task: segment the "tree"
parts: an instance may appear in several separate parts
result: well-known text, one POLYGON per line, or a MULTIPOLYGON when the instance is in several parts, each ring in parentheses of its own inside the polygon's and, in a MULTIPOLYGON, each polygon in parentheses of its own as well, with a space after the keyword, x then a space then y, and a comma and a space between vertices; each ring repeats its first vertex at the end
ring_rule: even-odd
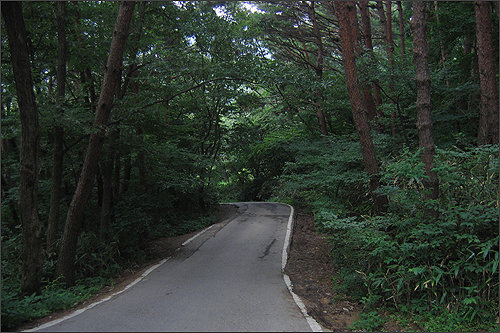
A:
MULTIPOLYGON (((59 106, 56 112, 56 124, 53 129, 54 133, 54 148, 52 174, 52 185, 51 192, 50 211, 47 232, 46 250, 50 255, 55 249, 55 244, 60 215, 60 209, 61 187, 63 175, 63 137, 64 131, 60 123, 60 118, 63 112, 63 108, 59 106)), ((57 105, 63 104, 65 97, 67 50, 65 14, 65 1, 57 2, 57 19, 58 41, 58 51, 57 74, 56 80, 57 86, 57 105)))
POLYGON ((417 110, 417 124, 419 139, 419 145, 422 153, 427 179, 422 180, 426 189, 430 190, 428 198, 437 200, 439 192, 439 183, 436 172, 433 169, 433 163, 435 152, 434 142, 432 132, 431 105, 431 80, 428 60, 429 56, 427 41, 426 2, 422 1, 416 1, 413 5, 413 17, 412 21, 413 43, 413 54, 415 65, 416 74, 417 98, 416 104, 417 110))
MULTIPOLYGON (((369 12, 366 1, 359 1, 358 3, 360 10, 364 40, 365 47, 371 54, 373 51, 373 47, 371 29, 371 24, 370 19, 369 12)), ((363 91, 367 107, 367 111, 368 119, 371 121, 377 117, 377 112, 374 100, 373 96, 372 98, 370 83, 366 81, 363 84, 363 91)), ((376 97, 380 96, 379 95, 378 88, 375 84, 371 84, 376 97)), ((380 107, 380 105, 377 106, 380 107)))
POLYGON ((27 42, 27 35, 23 15, 22 2, 7 2, 2 4, 1 9, 7 31, 16 88, 21 122, 21 136, 20 161, 21 165, 19 195, 19 208, 22 227, 23 241, 22 288, 24 294, 29 295, 41 292, 41 277, 43 258, 42 240, 44 235, 44 227, 38 215, 38 184, 39 162, 40 130, 38 111, 35 99, 27 42))
POLYGON ((344 66, 346 83, 351 105, 352 112, 360 142, 364 165, 366 170, 371 175, 370 184, 370 189, 375 205, 375 211, 383 211, 386 203, 386 197, 377 195, 374 191, 379 187, 379 168, 372 139, 371 137, 366 108, 359 83, 355 60, 354 45, 355 38, 353 38, 350 20, 350 12, 355 10, 355 1, 346 2, 342 1, 335 3, 335 9, 330 1, 329 3, 333 12, 334 10, 339 20, 340 31, 340 35, 342 46, 342 58, 344 66))
POLYGON ((401 1, 396 1, 398 9, 399 24, 400 36, 400 40, 401 56, 403 60, 405 57, 406 52, 405 43, 405 32, 403 14, 403 9, 401 1))
POLYGON ((76 191, 71 202, 67 215, 57 266, 56 275, 62 277, 67 287, 74 285, 74 265, 77 242, 80 231, 86 205, 92 191, 97 170, 99 158, 101 153, 109 117, 111 109, 113 108, 113 100, 122 70, 123 55, 132 16, 134 12, 135 2, 121 2, 114 30, 105 73, 93 126, 94 130, 90 136, 88 148, 76 191))
POLYGON ((478 145, 495 144, 499 143, 499 113, 498 90, 496 80, 495 59, 493 49, 492 33, 491 14, 491 1, 475 1, 474 4, 476 16, 476 28, 479 72, 481 96, 478 136, 478 145))
MULTIPOLYGON (((311 5, 309 7, 309 17, 312 22, 314 30, 318 52, 317 63, 315 67, 318 84, 320 84, 323 77, 323 70, 324 54, 322 38, 317 18, 316 17, 315 5, 315 1, 311 1, 311 5)), ((317 115, 320 128, 321 135, 327 135, 327 130, 324 112, 323 109, 323 95, 319 86, 316 89, 316 101, 317 115)))
MULTIPOLYGON (((441 54, 441 60, 443 71, 447 72, 446 71, 447 61, 448 55, 447 55, 443 39, 442 30, 440 26, 440 19, 438 5, 438 1, 434 1, 434 7, 435 13, 434 15, 438 29, 438 35, 440 44, 441 54)), ((450 87, 450 83, 449 78, 446 78, 446 83, 447 87, 450 87)))
POLYGON ((335 53, 338 49, 334 42, 326 44, 324 41, 334 34, 336 23, 332 18, 327 16, 323 6, 319 6, 320 2, 309 1, 283 2, 271 3, 275 8, 271 7, 276 11, 274 17, 265 21, 264 31, 267 32, 266 39, 271 42, 270 46, 275 57, 282 62, 288 62, 301 71, 309 69, 313 69, 316 77, 302 87, 293 86, 292 89, 299 89, 302 93, 283 93, 284 98, 291 99, 290 103, 300 100, 308 103, 304 107, 314 106, 319 132, 324 136, 328 134, 327 124, 331 127, 331 115, 326 111, 325 100, 325 93, 322 83, 325 79, 324 77, 331 68, 331 64, 324 60, 330 58, 325 56, 330 52, 326 48, 333 48, 335 53))
MULTIPOLYGON (((103 180, 102 191, 101 219, 99 232, 101 241, 105 242, 109 240, 109 229, 112 219, 112 213, 113 205, 117 203, 120 193, 120 155, 117 151, 118 141, 120 134, 118 126, 109 127, 108 151, 104 161, 100 164, 100 168, 103 180), (113 171, 114 173, 114 185, 113 182, 113 171)), ((117 85, 115 98, 120 101, 124 99, 127 89, 132 77, 133 73, 137 71, 136 60, 141 38, 146 6, 147 2, 141 2, 139 18, 136 29, 133 33, 134 37, 134 46, 131 51, 130 58, 131 64, 128 66, 123 84, 119 81, 117 85)), ((130 178, 130 158, 126 158, 126 171, 124 177, 130 178)), ((121 80, 121 72, 119 77, 121 80)), ((129 181, 124 179, 124 182, 129 181)))
MULTIPOLYGON (((393 75, 394 69, 394 59, 393 55, 394 51, 392 26, 392 14, 391 1, 385 1, 387 16, 385 15, 384 8, 382 1, 377 1, 377 8, 379 13, 380 19, 382 26, 383 36, 386 46, 386 51, 388 56, 389 62, 389 68, 390 72, 389 81, 389 96, 388 96, 392 103, 394 103, 394 99, 392 97, 394 93, 394 79, 393 75)), ((396 116, 395 112, 391 112, 391 124, 392 132, 393 136, 396 136, 396 131, 395 120, 396 116)))

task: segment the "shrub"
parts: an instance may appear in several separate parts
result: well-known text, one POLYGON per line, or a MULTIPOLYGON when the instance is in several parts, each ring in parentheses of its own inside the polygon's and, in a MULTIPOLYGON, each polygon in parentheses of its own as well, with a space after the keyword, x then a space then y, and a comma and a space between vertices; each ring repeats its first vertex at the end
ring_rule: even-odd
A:
POLYGON ((313 141, 305 141, 294 143, 294 147, 297 151, 293 162, 286 163, 283 174, 279 179, 281 186, 277 187, 274 192, 279 199, 286 198, 292 204, 302 208, 305 202, 313 207, 315 211, 334 211, 338 214, 350 214, 363 213, 371 209, 371 204, 367 195, 368 187, 368 179, 363 169, 362 157, 360 153, 359 142, 354 136, 346 136, 340 137, 330 136, 327 141, 323 140, 313 141))
POLYGON ((40 295, 21 296, 20 291, 20 282, 7 284, 2 280, 1 294, 2 298, 1 315, 2 323, 1 330, 6 330, 14 328, 26 322, 41 318, 55 311, 72 307, 89 298, 111 281, 99 277, 78 280, 75 287, 65 289, 60 287, 56 281, 46 285, 43 289, 40 295))
POLYGON ((493 321, 498 314, 498 268, 499 264, 498 209, 498 145, 462 151, 457 149, 445 151, 437 150, 436 168, 440 181, 441 191, 439 200, 426 200, 421 180, 425 177, 418 153, 404 152, 401 157, 385 166, 381 192, 389 197, 390 209, 387 214, 375 217, 343 217, 327 211, 318 214, 316 222, 319 229, 330 234, 335 262, 343 267, 344 284, 360 283, 352 278, 356 273, 364 282, 364 294, 357 298, 369 308, 375 305, 391 306, 418 314, 449 312, 456 314, 468 322, 493 321), (430 208, 439 210, 439 217, 431 218, 425 212, 430 208))

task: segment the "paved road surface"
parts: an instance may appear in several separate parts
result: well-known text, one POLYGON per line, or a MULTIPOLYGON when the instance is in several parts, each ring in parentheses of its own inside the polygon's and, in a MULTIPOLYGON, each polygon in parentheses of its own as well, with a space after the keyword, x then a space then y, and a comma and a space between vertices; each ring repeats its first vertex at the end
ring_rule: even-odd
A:
POLYGON ((181 248, 174 256, 157 267, 143 279, 125 291, 68 319, 43 327, 39 331, 310 331, 315 322, 310 318, 306 319, 292 297, 284 281, 282 270, 283 251, 291 209, 288 205, 276 203, 238 203, 238 217, 214 225, 181 248))

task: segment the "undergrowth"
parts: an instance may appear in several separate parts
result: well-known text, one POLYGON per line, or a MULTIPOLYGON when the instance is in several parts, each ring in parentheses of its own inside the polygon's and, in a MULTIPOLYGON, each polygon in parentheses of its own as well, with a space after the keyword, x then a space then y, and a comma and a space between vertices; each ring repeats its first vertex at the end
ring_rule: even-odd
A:
POLYGON ((498 329, 499 252, 498 159, 498 145, 464 150, 456 148, 436 151, 435 167, 440 183, 440 195, 438 200, 428 200, 422 182, 425 175, 420 153, 407 151, 384 165, 379 193, 388 196, 389 208, 387 213, 377 216, 348 213, 349 209, 336 207, 316 209, 316 225, 320 231, 329 235, 333 249, 332 254, 335 262, 340 268, 342 289, 350 290, 352 297, 364 305, 364 313, 352 329, 379 330, 383 323, 376 311, 382 308, 389 312, 398 313, 401 318, 408 314, 419 320, 419 324, 427 331, 457 331, 498 329), (439 211, 438 218, 429 214, 431 210, 439 211))
POLYGON ((110 284, 112 280, 99 277, 93 277, 76 281, 76 286, 65 289, 60 287, 56 281, 46 285, 43 289, 40 295, 33 294, 29 296, 20 297, 20 280, 16 283, 12 281, 9 283, 2 278, 2 286, 1 290, 2 302, 1 312, 2 320, 2 330, 14 328, 23 323, 44 317, 57 310, 72 308, 82 302, 90 298, 103 287, 110 284))

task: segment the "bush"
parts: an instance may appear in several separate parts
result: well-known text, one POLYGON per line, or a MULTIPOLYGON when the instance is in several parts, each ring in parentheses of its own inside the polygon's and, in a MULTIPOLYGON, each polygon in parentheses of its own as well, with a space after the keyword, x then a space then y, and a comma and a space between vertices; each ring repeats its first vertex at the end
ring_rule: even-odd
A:
POLYGON ((89 298, 111 281, 103 278, 95 278, 79 280, 76 286, 71 288, 65 289, 59 286, 57 281, 52 282, 44 287, 40 295, 21 296, 20 291, 20 283, 12 283, 6 284, 2 278, 1 296, 2 296, 1 316, 2 322, 1 326, 2 330, 6 330, 14 328, 26 322, 41 318, 55 311, 70 308, 89 298))
POLYGON ((380 193, 388 195, 391 207, 387 214, 376 217, 347 217, 328 212, 318 213, 316 223, 319 229, 330 234, 335 262, 343 267, 344 283, 355 289, 359 280, 353 279, 354 274, 360 277, 364 285, 364 294, 357 297, 368 308, 375 306, 389 306, 399 310, 404 309, 415 314, 439 314, 443 311, 457 315, 469 322, 493 322, 498 315, 499 218, 498 207, 498 146, 462 150, 437 151, 436 168, 440 181, 440 200, 427 200, 421 180, 425 177, 418 153, 405 152, 401 157, 385 166, 380 193), (426 213, 430 209, 439 211, 438 218, 432 218, 426 213))
POLYGON ((368 179, 363 169, 362 157, 360 152, 359 143, 355 136, 330 136, 326 142, 324 139, 316 141, 304 141, 295 143, 293 148, 297 151, 293 162, 286 163, 283 174, 279 179, 281 186, 275 188, 274 194, 280 200, 284 198, 293 205, 304 208, 304 203, 313 207, 314 211, 333 211, 340 215, 347 214, 365 213, 371 210, 371 204, 368 194, 368 179))

